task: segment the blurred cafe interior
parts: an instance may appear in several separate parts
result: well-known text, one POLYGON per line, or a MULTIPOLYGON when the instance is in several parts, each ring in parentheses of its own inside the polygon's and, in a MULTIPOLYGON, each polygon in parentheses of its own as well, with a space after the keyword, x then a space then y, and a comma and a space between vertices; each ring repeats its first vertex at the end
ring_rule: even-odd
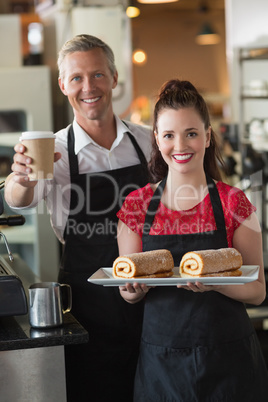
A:
MULTIPOLYGON (((241 187, 256 206, 263 233, 263 245, 265 268, 268 274, 268 218, 267 214, 268 150, 268 0, 158 0, 1 0, 0 7, 0 173, 2 182, 11 171, 14 145, 18 142, 21 132, 27 130, 46 130, 55 132, 72 122, 73 116, 67 100, 57 87, 57 54, 64 42, 77 34, 85 33, 98 36, 110 45, 114 52, 119 76, 119 84, 113 94, 114 112, 124 119, 143 124, 151 124, 153 106, 160 86, 170 78, 189 79, 201 92, 208 103, 214 129, 219 136, 227 169, 225 180, 230 184, 241 187)), ((3 205, 1 231, 5 235, 11 250, 36 277, 43 281, 56 281, 61 251, 58 241, 51 228, 45 205, 41 204, 35 211, 13 211, 2 201, 3 205), (21 214, 25 217, 25 225, 9 226, 5 217, 21 214)), ((268 303, 264 302, 262 306, 248 309, 259 335, 268 364, 268 303)), ((0 257, 7 253, 5 242, 0 242, 0 257)))

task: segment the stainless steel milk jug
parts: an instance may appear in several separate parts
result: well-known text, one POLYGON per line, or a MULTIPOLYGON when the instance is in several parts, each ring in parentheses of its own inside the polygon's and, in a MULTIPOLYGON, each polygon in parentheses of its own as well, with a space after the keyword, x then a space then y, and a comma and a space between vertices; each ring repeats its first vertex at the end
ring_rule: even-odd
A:
POLYGON ((40 283, 35 283, 29 287, 29 315, 30 325, 35 328, 50 328, 59 326, 63 324, 63 315, 71 310, 72 301, 71 288, 69 285, 55 282, 42 282, 40 283), (67 306, 63 308, 62 293, 64 290, 66 294, 66 302, 67 306))

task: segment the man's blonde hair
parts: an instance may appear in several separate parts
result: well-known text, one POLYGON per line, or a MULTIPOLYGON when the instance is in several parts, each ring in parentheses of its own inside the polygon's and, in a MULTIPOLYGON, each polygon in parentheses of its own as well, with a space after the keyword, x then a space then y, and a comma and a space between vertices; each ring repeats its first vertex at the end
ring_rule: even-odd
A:
POLYGON ((107 59, 108 65, 113 76, 117 70, 115 64, 114 54, 111 48, 107 44, 97 37, 85 34, 80 34, 65 43, 59 52, 57 64, 58 65, 59 75, 60 78, 64 78, 64 72, 63 61, 67 55, 75 52, 88 51, 93 49, 98 48, 102 49, 107 59))

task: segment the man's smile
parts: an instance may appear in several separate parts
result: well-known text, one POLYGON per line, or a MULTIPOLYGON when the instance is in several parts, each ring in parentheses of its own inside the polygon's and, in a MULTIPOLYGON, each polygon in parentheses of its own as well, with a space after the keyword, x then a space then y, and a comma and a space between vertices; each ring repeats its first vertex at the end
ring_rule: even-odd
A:
POLYGON ((82 101, 89 104, 92 103, 96 102, 101 98, 99 95, 99 97, 88 99, 82 99, 82 101))

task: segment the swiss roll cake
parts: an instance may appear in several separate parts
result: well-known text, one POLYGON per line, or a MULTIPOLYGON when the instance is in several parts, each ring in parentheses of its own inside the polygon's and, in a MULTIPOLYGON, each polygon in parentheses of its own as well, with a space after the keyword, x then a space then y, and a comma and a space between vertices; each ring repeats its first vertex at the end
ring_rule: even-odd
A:
POLYGON ((242 273, 240 269, 242 265, 242 257, 239 251, 234 248, 222 248, 220 249, 212 249, 196 251, 187 252, 182 258, 180 264, 180 273, 181 277, 193 277, 216 276, 240 276, 242 273))
POLYGON ((155 250, 131 254, 120 256, 114 261, 113 266, 113 276, 116 278, 146 278, 169 277, 173 275, 174 261, 172 255, 170 251, 165 249, 158 249, 160 250, 155 250))

